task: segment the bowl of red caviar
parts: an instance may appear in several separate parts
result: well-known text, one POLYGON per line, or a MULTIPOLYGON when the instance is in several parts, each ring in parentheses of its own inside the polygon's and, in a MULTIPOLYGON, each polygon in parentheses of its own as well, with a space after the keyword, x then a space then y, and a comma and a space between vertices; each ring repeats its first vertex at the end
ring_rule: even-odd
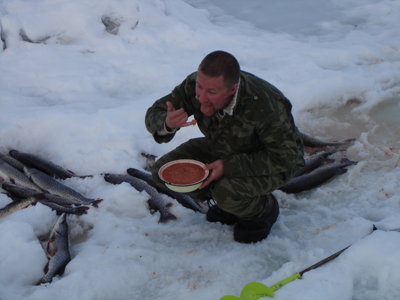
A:
POLYGON ((177 192, 186 193, 191 192, 199 188, 203 182, 209 175, 209 171, 205 169, 205 164, 199 161, 190 159, 181 159, 169 162, 165 164, 160 168, 158 173, 161 180, 164 181, 165 185, 170 189, 177 192))

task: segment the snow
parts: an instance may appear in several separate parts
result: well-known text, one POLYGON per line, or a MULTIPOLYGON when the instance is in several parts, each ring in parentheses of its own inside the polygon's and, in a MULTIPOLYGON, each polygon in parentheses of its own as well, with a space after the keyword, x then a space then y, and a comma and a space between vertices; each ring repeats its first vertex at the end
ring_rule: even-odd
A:
MULTIPOLYGON (((270 286, 351 244, 352 246, 331 262, 309 272, 275 292, 274 299, 396 299, 400 293, 400 233, 390 230, 400 228, 400 40, 400 2, 387 0, 333 0, 327 1, 263 0, 102 0, 0 0, 0 25, 6 46, 4 51, 0 42, 0 153, 7 153, 11 148, 40 155, 80 175, 93 174, 93 178, 64 180, 64 184, 91 198, 105 198, 98 208, 91 207, 86 216, 68 216, 72 259, 62 277, 55 277, 51 284, 36 286, 47 260, 40 242, 50 231, 57 218, 51 209, 39 204, 17 212, 0 220, 0 299, 200 299, 217 299, 229 294, 238 296, 246 283, 257 281, 270 286), (144 113, 154 101, 168 93, 197 67, 203 56, 219 48, 237 56, 243 70, 256 74, 274 84, 291 100, 296 123, 301 131, 326 140, 358 139, 344 154, 360 163, 316 189, 293 195, 278 191, 274 193, 280 203, 281 213, 268 238, 257 244, 241 244, 233 241, 233 226, 208 223, 202 214, 193 212, 165 195, 164 200, 173 204, 170 209, 179 219, 163 224, 158 223, 158 213, 151 215, 147 208, 148 194, 136 191, 127 184, 114 186, 103 180, 101 173, 124 173, 128 167, 143 168, 147 165, 139 153, 144 152, 160 156, 187 140, 201 135, 196 127, 182 129, 170 143, 158 145, 144 127, 144 113), (106 15, 120 24, 117 35, 109 34, 101 20, 106 15), (21 28, 32 41, 47 39, 44 43, 31 43, 21 40, 21 28), (371 233, 373 224, 379 229, 371 233)), ((0 194, 0 208, 12 201, 6 195, 0 194)))

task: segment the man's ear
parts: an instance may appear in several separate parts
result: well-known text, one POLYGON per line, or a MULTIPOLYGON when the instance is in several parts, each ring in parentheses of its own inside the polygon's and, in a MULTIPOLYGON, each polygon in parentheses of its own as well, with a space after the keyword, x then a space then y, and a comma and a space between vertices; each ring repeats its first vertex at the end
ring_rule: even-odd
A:
POLYGON ((236 92, 238 87, 238 83, 236 83, 232 88, 230 91, 230 95, 234 95, 236 92))

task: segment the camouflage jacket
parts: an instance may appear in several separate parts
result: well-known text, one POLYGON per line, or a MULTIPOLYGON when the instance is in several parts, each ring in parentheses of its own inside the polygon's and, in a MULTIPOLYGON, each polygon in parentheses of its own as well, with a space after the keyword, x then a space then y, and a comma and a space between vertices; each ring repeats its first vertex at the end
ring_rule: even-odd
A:
POLYGON ((163 136, 156 133, 163 128, 167 110, 166 102, 170 101, 176 109, 183 108, 189 116, 193 115, 197 122, 199 128, 206 138, 211 141, 214 153, 223 160, 224 170, 224 176, 231 177, 262 176, 296 170, 304 164, 304 149, 302 140, 291 113, 291 103, 278 89, 269 83, 251 74, 242 71, 236 104, 232 115, 226 114, 221 121, 216 115, 209 117, 201 113, 200 104, 196 97, 195 91, 197 72, 190 75, 168 95, 158 100, 148 109, 145 119, 146 127, 158 143, 168 142, 174 137, 175 133, 163 136))

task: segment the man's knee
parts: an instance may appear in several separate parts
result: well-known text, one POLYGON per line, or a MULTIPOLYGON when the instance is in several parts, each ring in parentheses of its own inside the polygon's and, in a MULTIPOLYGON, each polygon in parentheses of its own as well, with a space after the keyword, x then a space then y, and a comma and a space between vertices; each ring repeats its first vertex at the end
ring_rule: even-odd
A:
POLYGON ((219 207, 228 212, 237 216, 241 219, 251 219, 257 216, 261 213, 265 206, 265 196, 256 196, 254 197, 231 201, 224 199, 223 201, 219 201, 215 199, 219 207))

